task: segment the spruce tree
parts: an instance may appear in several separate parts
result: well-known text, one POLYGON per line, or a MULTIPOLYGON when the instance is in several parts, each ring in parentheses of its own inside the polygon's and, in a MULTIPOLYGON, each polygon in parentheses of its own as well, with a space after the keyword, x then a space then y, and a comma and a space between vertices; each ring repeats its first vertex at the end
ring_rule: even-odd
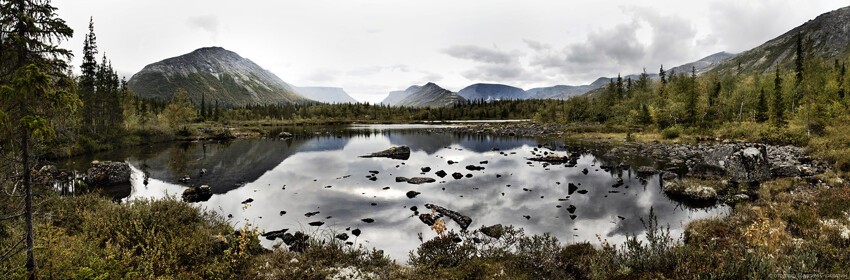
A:
POLYGON ((81 71, 81 75, 79 78, 79 95, 84 104, 83 110, 83 120, 84 128, 88 131, 94 130, 95 123, 94 118, 95 91, 96 75, 98 71, 98 65, 96 59, 97 50, 96 37, 94 31, 93 16, 89 24, 89 33, 85 35, 84 42, 82 63, 80 67, 81 71))
POLYGON ((796 39, 795 64, 795 75, 794 94, 792 108, 796 108, 798 105, 798 103, 802 97, 802 84, 804 76, 804 49, 802 39, 802 34, 798 32, 796 39))
MULTIPOLYGON (((37 164, 31 150, 56 134, 56 120, 68 117, 66 113, 73 113, 80 103, 73 91, 73 82, 68 75, 68 65, 66 61, 71 58, 71 52, 58 46, 59 42, 66 40, 73 35, 73 31, 56 14, 56 8, 51 5, 49 0, 33 1, 15 0, 0 0, 0 38, 5 38, 0 48, 4 54, 0 64, 0 126, 3 131, 0 135, 0 148, 4 154, 10 154, 14 160, 12 164, 19 165, 5 170, 22 170, 21 178, 11 174, 7 174, 23 187, 23 195, 16 192, 15 196, 22 196, 25 204, 23 213, 13 213, 14 217, 22 214, 25 224, 25 232, 23 238, 26 250, 26 265, 28 279, 37 279, 35 256, 33 217, 33 187, 30 170, 37 164)), ((21 252, 17 248, 9 248, 9 253, 21 252)), ((3 212, 0 216, 10 216, 3 212)))
POLYGON ((785 108, 783 103, 782 90, 782 81, 779 70, 777 67, 774 81, 773 112, 773 122, 776 127, 782 127, 784 124, 784 112, 785 108))
POLYGON ((761 123, 762 123, 768 120, 768 107, 767 100, 765 94, 764 89, 761 89, 758 97, 758 101, 756 105, 755 120, 756 122, 761 123))
POLYGON ((698 96, 697 83, 696 81, 695 66, 692 70, 690 79, 688 80, 689 86, 687 91, 686 108, 685 107, 688 120, 691 124, 696 123, 697 119, 697 108, 698 96))

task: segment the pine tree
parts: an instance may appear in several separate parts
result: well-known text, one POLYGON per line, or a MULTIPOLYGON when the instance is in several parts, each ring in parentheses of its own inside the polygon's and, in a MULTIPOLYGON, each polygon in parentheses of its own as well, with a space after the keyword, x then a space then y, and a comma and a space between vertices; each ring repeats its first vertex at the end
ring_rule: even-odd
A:
POLYGON ((89 33, 84 37, 83 58, 81 66, 81 75, 79 78, 79 95, 85 105, 83 108, 83 123, 86 130, 93 131, 95 123, 94 118, 95 111, 93 107, 95 103, 95 91, 96 75, 98 71, 98 67, 96 59, 96 54, 98 53, 94 29, 93 16, 89 24, 89 33))
POLYGON ((220 119, 220 111, 219 107, 218 100, 215 100, 214 113, 214 119, 215 121, 219 121, 220 119))
POLYGON ((762 123, 768 120, 768 107, 767 100, 765 94, 764 89, 761 89, 758 97, 758 101, 756 105, 755 120, 756 122, 761 123, 762 123))
POLYGON ((785 108, 783 103, 782 92, 782 80, 780 76, 780 72, 777 67, 774 81, 773 112, 773 122, 776 127, 780 127, 784 126, 784 112, 785 108))
POLYGON ((796 108, 798 105, 798 103, 802 97, 802 84, 804 76, 804 50, 802 38, 802 33, 798 33, 796 39, 795 64, 795 88, 795 92, 793 100, 792 108, 796 108))
POLYGON ((699 98, 698 94, 696 77, 695 66, 692 70, 690 79, 688 80, 689 86, 687 91, 686 108, 685 107, 688 120, 691 124, 696 123, 697 119, 697 103, 699 98))
MULTIPOLYGON (((846 91, 844 88, 844 78, 847 74, 847 69, 844 64, 845 63, 841 63, 841 67, 838 68, 838 100, 844 100, 845 93, 846 91)), ((838 63, 838 60, 836 60, 836 63, 838 63)))
POLYGON ((637 82, 637 88, 642 91, 646 91, 648 89, 649 83, 649 77, 647 73, 646 72, 646 68, 643 68, 643 72, 641 73, 637 82))
POLYGON ((202 120, 206 120, 207 115, 206 111, 205 96, 205 92, 202 92, 202 95, 200 107, 201 118, 202 120))
POLYGON ((0 38, 7 38, 0 47, 4 53, 0 65, 0 113, 0 127, 3 131, 0 137, 4 154, 12 154, 12 158, 19 159, 12 164, 20 164, 20 167, 7 169, 22 170, 23 178, 9 177, 19 181, 23 188, 24 207, 23 214, 25 225, 26 268, 29 279, 37 279, 37 269, 35 259, 33 216, 33 188, 30 169, 37 164, 30 150, 55 136, 57 120, 68 117, 62 114, 74 112, 79 104, 77 96, 71 92, 74 83, 67 74, 69 69, 66 60, 71 57, 71 52, 58 47, 59 42, 66 40, 73 35, 73 30, 67 26, 63 20, 57 17, 55 8, 50 5, 50 0, 34 1, 18 1, 0 0, 0 32, 0 38))
POLYGON ((640 113, 638 119, 639 124, 646 125, 651 124, 652 120, 650 113, 646 104, 641 104, 641 108, 640 113))
POLYGON ((659 75, 662 85, 666 85, 667 84, 667 80, 666 73, 664 69, 663 64, 662 64, 660 68, 659 75))
POLYGON ((616 98, 622 98, 623 96, 624 89, 623 80, 620 74, 618 74, 618 76, 616 80, 616 98))

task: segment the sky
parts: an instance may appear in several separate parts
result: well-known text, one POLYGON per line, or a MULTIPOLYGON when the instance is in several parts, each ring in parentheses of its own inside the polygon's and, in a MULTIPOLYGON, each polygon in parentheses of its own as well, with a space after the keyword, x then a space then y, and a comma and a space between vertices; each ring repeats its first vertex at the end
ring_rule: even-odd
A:
POLYGON ((237 53, 274 73, 286 82, 298 86, 339 86, 359 101, 380 102, 391 91, 404 89, 411 85, 433 82, 454 92, 474 83, 502 83, 526 89, 546 86, 588 84, 597 78, 638 73, 644 68, 655 73, 662 63, 667 68, 691 62, 720 51, 741 52, 759 45, 819 15, 849 5, 846 1, 819 0, 807 1, 783 0, 634 1, 454 0, 299 0, 288 1, 231 0, 56 0, 57 13, 75 30, 74 38, 61 44, 75 53, 73 65, 80 66, 81 52, 90 17, 94 19, 98 49, 111 60, 115 69, 128 79, 147 64, 188 53, 200 47, 219 46, 237 53))

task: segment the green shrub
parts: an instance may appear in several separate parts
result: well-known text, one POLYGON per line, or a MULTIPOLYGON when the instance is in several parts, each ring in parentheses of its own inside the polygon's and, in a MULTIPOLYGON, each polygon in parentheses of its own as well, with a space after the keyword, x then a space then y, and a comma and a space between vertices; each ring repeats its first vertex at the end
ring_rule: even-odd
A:
POLYGON ((681 133, 681 128, 676 126, 672 126, 674 127, 669 127, 662 130, 661 134, 664 139, 674 139, 679 137, 681 133))

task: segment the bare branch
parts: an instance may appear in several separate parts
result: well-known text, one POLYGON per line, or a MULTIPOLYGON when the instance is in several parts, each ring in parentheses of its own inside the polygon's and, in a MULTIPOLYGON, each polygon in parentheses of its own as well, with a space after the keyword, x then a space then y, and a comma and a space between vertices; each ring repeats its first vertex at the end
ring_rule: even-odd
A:
POLYGON ((24 215, 24 212, 21 212, 17 214, 7 215, 9 216, 4 216, 0 217, 0 221, 12 219, 20 217, 24 215))
POLYGON ((23 243, 25 239, 21 238, 23 239, 20 240, 7 251, 0 255, 0 263, 4 262, 16 254, 21 252, 24 248, 23 247, 17 248, 23 243))

